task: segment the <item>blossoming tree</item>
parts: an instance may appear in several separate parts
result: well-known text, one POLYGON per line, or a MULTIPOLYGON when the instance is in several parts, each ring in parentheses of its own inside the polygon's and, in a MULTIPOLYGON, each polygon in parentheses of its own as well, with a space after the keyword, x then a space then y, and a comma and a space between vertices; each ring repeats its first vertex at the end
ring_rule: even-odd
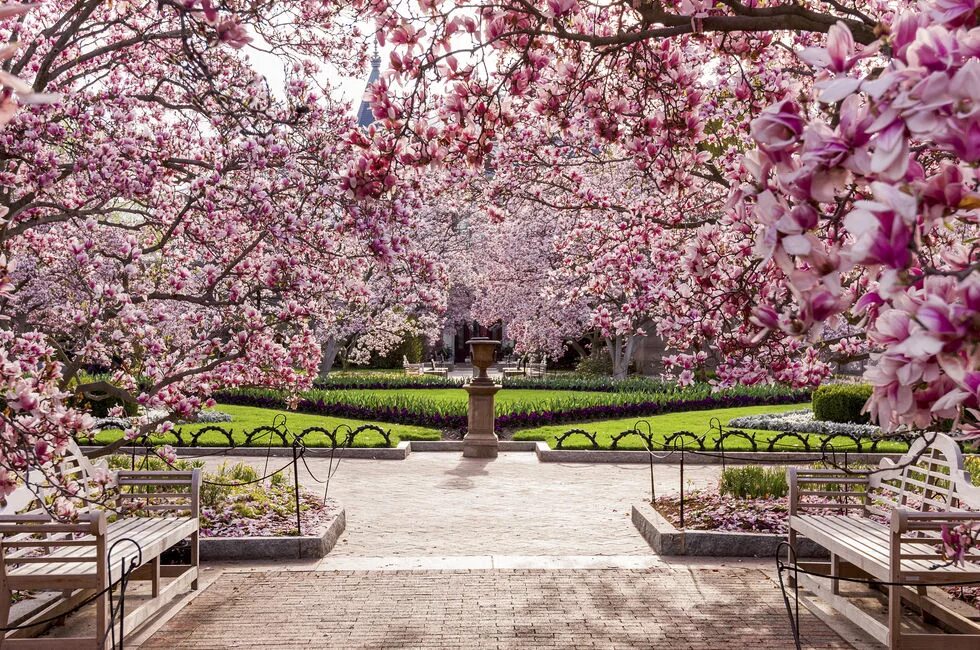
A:
MULTIPOLYGON (((738 323, 731 331, 732 352, 781 338, 790 351, 796 345, 803 362, 779 365, 771 372, 764 360, 744 371, 736 361, 718 367, 720 381, 760 382, 772 376, 810 383, 825 374, 805 344, 829 339, 843 356, 871 355, 872 413, 887 431, 902 424, 925 428, 938 419, 954 419, 961 434, 976 436, 980 390, 978 326, 977 173, 980 143, 978 8, 975 0, 927 0, 919 5, 811 1, 760 6, 738 2, 615 2, 599 5, 572 0, 480 2, 468 6, 436 1, 363 0, 355 6, 375 16, 379 40, 392 46, 388 73, 373 90, 374 109, 387 129, 348 174, 354 186, 372 189, 401 166, 485 162, 503 134, 530 119, 547 121, 555 138, 583 135, 621 147, 662 192, 672 192, 698 178, 729 197, 723 217, 700 228, 686 254, 695 279, 712 276, 717 295, 727 296, 724 318, 738 323), (728 267, 718 274, 695 271, 705 260, 728 267)), ((668 329, 684 330, 684 318, 667 317, 668 329)))
MULTIPOLYGON (((209 0, 174 2, 52 2, 0 12, 0 32, 9 37, 2 82, 0 269, 0 364, 3 386, 0 490, 9 491, 26 468, 52 466, 71 437, 85 434, 92 423, 81 404, 111 399, 117 410, 140 409, 128 437, 167 428, 172 420, 194 414, 218 386, 261 385, 296 390, 314 378, 320 351, 309 320, 361 295, 363 286, 346 278, 393 266, 427 283, 429 262, 405 244, 411 214, 397 186, 365 205, 342 191, 336 178, 355 146, 348 107, 334 103, 310 60, 351 39, 330 34, 328 16, 317 2, 224 4, 219 12, 209 0), (252 39, 282 57, 286 78, 284 96, 272 92, 241 49, 252 39)), ((333 65, 352 69, 364 60, 359 48, 348 61, 331 56, 333 65)))

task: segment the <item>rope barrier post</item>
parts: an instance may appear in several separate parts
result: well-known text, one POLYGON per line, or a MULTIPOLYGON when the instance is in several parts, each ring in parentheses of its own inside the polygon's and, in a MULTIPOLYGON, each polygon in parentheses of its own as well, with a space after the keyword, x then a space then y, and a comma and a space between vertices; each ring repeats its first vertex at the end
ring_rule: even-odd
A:
POLYGON ((654 459, 652 447, 648 444, 649 471, 650 475, 651 499, 651 503, 656 501, 655 487, 654 470, 654 459))
POLYGON ((297 536, 302 536, 301 521, 300 500, 298 474, 298 456, 297 452, 298 440, 293 443, 292 447, 294 480, 294 496, 297 530, 297 536))
POLYGON ((685 514, 684 483, 685 450, 685 447, 682 445, 680 449, 681 454, 680 465, 680 513, 679 511, 680 519, 680 525, 681 529, 685 529, 685 514))

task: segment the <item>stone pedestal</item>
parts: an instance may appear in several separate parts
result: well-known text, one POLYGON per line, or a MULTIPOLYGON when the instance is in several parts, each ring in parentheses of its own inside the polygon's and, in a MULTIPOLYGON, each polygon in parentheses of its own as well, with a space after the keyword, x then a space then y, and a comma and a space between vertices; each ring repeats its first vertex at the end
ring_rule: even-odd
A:
POLYGON ((498 439, 494 431, 494 395, 500 388, 488 380, 484 383, 475 379, 473 383, 464 387, 469 394, 468 417, 468 429, 464 439, 464 447, 463 456, 471 458, 496 458, 498 454, 498 439))

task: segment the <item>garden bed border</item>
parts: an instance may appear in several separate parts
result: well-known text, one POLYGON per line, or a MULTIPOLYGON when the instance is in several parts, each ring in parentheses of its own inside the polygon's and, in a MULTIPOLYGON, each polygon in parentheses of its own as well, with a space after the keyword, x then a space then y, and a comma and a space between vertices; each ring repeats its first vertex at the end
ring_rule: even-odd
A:
POLYGON ((239 561, 287 559, 319 559, 324 557, 331 551, 346 528, 346 515, 343 507, 323 531, 317 535, 266 537, 200 537, 200 557, 202 561, 239 561))
MULTIPOLYGON (((500 440, 499 447, 500 452, 534 452, 540 462, 583 463, 650 464, 650 453, 640 450, 584 450, 552 449, 545 441, 524 441, 500 440)), ((463 440, 440 440, 436 441, 402 441, 396 447, 352 448, 306 447, 305 456, 313 458, 324 457, 383 460, 405 460, 411 452, 463 452, 463 440)), ((685 462, 700 465, 728 463, 732 464, 771 463, 791 464, 817 462, 828 456, 818 452, 779 452, 719 451, 709 450, 703 451, 685 450, 685 462)), ((292 455, 292 447, 174 447, 178 457, 216 458, 225 455, 256 457, 288 457, 292 455)), ((835 456, 841 462, 877 465, 882 458, 899 459, 901 453, 865 452, 839 452, 835 456)), ((680 449, 672 452, 659 450, 654 453, 653 464, 679 464, 681 455, 680 449)), ((98 450, 99 446, 81 447, 86 454, 98 450)), ((132 446, 120 448, 117 453, 123 454, 132 453, 132 446)))
MULTIPOLYGON (((657 554, 671 556, 750 557, 774 558, 780 544, 787 538, 783 535, 767 533, 716 531, 678 529, 658 512, 650 503, 645 502, 638 505, 633 504, 631 519, 636 528, 657 554)), ((797 551, 800 557, 827 557, 826 550, 807 539, 799 539, 797 551)))

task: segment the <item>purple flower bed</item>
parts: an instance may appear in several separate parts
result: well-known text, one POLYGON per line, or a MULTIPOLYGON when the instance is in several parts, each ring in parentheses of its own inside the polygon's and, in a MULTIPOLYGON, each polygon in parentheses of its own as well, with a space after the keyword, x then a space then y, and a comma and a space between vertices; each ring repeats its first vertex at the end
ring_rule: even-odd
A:
MULTIPOLYGON (((787 534, 788 503, 786 498, 769 498, 741 499, 711 491, 696 491, 685 494, 685 529, 713 531, 787 534)), ((679 496, 667 496, 656 499, 654 506, 661 515, 676 527, 680 528, 679 507, 679 496)), ((947 587, 942 588, 952 596, 980 609, 980 585, 947 587)))
MULTIPOLYGON (((270 500, 258 499, 253 492, 231 495, 216 507, 206 507, 201 510, 201 537, 267 537, 290 536, 296 534, 296 519, 292 495, 287 489, 281 494, 273 493, 270 500)), ((341 510, 339 503, 329 499, 325 503, 319 498, 305 491, 301 496, 300 506, 302 530, 303 534, 308 535, 325 529, 341 510)))
MULTIPOLYGON (((708 491, 696 491, 685 494, 685 525, 686 529, 737 532, 746 532, 784 534, 788 533, 786 523, 788 512, 787 498, 771 498, 741 499, 708 491)), ((678 496, 659 497, 654 504, 657 511, 675 526, 680 527, 680 501, 678 496)))

